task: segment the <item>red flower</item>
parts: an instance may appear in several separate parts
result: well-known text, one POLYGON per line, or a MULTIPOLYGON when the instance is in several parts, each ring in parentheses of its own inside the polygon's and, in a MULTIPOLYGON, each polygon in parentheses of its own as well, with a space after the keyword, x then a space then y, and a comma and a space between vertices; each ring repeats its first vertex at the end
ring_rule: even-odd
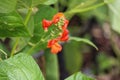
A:
POLYGON ((69 32, 66 28, 63 32, 61 38, 60 36, 60 41, 67 41, 69 38, 69 34, 68 36, 69 32))
POLYGON ((55 24, 59 21, 61 17, 65 18, 63 13, 58 13, 55 15, 54 16, 52 20, 53 23, 55 24))
POLYGON ((63 13, 56 13, 58 14, 54 15, 51 21, 43 19, 45 20, 42 21, 42 25, 45 31, 49 30, 48 29, 48 27, 49 27, 53 24, 58 27, 61 31, 60 34, 61 32, 60 36, 54 39, 48 41, 47 47, 50 48, 51 48, 51 53, 55 54, 61 51, 62 49, 61 45, 59 44, 58 43, 58 42, 63 41, 67 41, 69 38, 69 30, 68 32, 67 27, 69 22, 65 17, 63 13))
POLYGON ((48 43, 47 47, 50 48, 51 48, 51 53, 55 54, 62 50, 62 48, 60 44, 58 44, 58 39, 53 39, 55 40, 50 40, 48 43))
POLYGON ((52 21, 46 20, 45 19, 42 21, 42 25, 45 31, 49 30, 48 29, 48 26, 49 28, 52 24, 52 21))
POLYGON ((51 49, 51 53, 56 54, 62 50, 62 48, 60 44, 56 43, 53 45, 52 45, 51 49))
POLYGON ((53 47, 51 46, 54 45, 57 41, 58 43, 58 39, 54 39, 49 41, 48 40, 48 44, 47 47, 49 48, 53 47))

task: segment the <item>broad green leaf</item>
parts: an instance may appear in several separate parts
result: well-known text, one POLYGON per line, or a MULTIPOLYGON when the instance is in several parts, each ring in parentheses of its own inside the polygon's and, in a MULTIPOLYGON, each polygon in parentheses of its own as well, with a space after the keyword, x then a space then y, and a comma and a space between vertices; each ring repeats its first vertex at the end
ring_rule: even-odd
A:
POLYGON ((57 55, 55 55, 51 53, 50 52, 47 48, 45 51, 44 57, 45 55, 45 61, 46 75, 46 80, 59 80, 59 75, 58 64, 57 55), (51 72, 52 72, 52 73, 51 74, 51 72))
POLYGON ((49 0, 51 1, 47 0, 18 0, 18 4, 17 7, 20 8, 31 8, 36 6, 40 4, 45 4, 46 3, 51 4, 49 3, 54 1, 49 0))
POLYGON ((83 42, 88 44, 94 47, 94 49, 95 47, 97 51, 98 49, 95 44, 94 44, 90 41, 87 39, 76 37, 70 37, 70 41, 71 40, 79 42, 83 42))
POLYGON ((13 13, 3 14, 1 12, 0 17, 0 37, 17 37, 21 36, 25 37, 26 36, 30 36, 30 35, 26 27, 24 26, 23 21, 19 14, 16 12, 11 12, 13 13))
POLYGON ((56 3, 58 0, 46 0, 48 1, 44 2, 44 4, 49 5, 56 3))
POLYGON ((35 6, 40 4, 44 4, 44 2, 50 1, 52 0, 32 0, 32 6, 35 6))
POLYGON ((119 33, 120 35, 120 21, 119 23, 120 19, 120 14, 119 16, 120 11, 120 7, 119 3, 120 5, 120 0, 115 0, 110 4, 108 4, 109 10, 110 8, 110 12, 111 24, 113 26, 111 26, 113 30, 119 33))
POLYGON ((64 80, 96 80, 94 79, 89 77, 84 74, 80 73, 82 72, 78 72, 72 75, 66 79, 64 80))
POLYGON ((0 0, 0 13, 7 13, 11 12, 15 9, 17 2, 17 0, 0 0))
POLYGON ((76 8, 80 8, 79 9, 87 7, 91 5, 97 1, 98 0, 89 0, 91 1, 87 0, 69 0, 68 5, 68 9, 76 8))
POLYGON ((32 57, 33 56, 30 56, 26 54, 21 53, 16 55, 15 56, 8 59, 0 62, 0 80, 44 80, 44 78, 38 66, 32 57))
POLYGON ((57 0, 33 0, 32 2, 32 6, 35 6, 41 4, 49 5, 53 4, 57 2, 57 0))
POLYGON ((80 44, 77 42, 69 42, 71 43, 66 43, 63 48, 64 54, 63 53, 64 56, 65 66, 67 70, 70 74, 72 74, 80 70, 80 69, 82 65, 82 57, 83 57, 80 50, 80 44))
POLYGON ((32 5, 32 0, 18 0, 18 1, 17 7, 20 8, 24 8, 22 7, 26 8, 30 8, 32 5))

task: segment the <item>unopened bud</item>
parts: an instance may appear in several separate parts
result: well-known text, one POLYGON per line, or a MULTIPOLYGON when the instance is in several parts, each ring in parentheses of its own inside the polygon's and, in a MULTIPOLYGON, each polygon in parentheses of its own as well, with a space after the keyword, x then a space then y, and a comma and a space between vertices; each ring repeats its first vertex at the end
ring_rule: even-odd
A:
POLYGON ((54 34, 52 33, 49 35, 54 36, 54 34))
POLYGON ((44 42, 45 41, 42 37, 41 41, 44 42))
POLYGON ((57 35, 61 36, 63 34, 61 32, 57 35))

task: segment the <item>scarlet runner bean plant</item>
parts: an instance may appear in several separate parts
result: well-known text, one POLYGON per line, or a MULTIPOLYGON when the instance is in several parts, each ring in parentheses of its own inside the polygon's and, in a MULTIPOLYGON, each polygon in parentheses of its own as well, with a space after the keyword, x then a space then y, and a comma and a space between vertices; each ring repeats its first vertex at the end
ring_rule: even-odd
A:
POLYGON ((55 66, 53 74, 55 74, 55 76, 51 75, 53 78, 50 80, 59 80, 57 58, 55 54, 59 53, 62 49, 61 43, 72 41, 82 41, 91 45, 96 48, 96 47, 93 43, 88 40, 70 36, 68 28, 69 21, 66 17, 63 12, 59 12, 55 9, 49 5, 53 5, 58 1, 54 0, 0 0, 0 54, 1 52, 0 61, 0 80, 43 80, 48 79, 49 74, 48 69, 52 70, 55 66), (46 72, 43 78, 43 74, 38 66, 32 56, 42 51, 45 51, 44 53, 46 64, 46 72), (51 69, 50 68, 51 65, 47 65, 47 63, 52 64, 52 63, 49 59, 51 56, 54 62, 55 60, 54 64, 51 69), (50 52, 49 51, 46 53, 46 48, 49 48, 50 52))

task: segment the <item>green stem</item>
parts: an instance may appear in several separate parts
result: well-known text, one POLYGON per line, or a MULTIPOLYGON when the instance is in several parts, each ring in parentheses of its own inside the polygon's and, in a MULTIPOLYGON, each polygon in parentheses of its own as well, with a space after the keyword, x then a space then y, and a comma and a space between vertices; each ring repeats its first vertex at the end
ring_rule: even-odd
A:
POLYGON ((29 8, 29 9, 24 22, 25 26, 27 25, 32 13, 32 8, 29 8))
MULTIPOLYGON (((32 8, 29 8, 29 9, 24 22, 24 24, 26 27, 28 23, 32 13, 32 8)), ((11 57, 14 55, 16 48, 18 44, 20 38, 17 38, 15 43, 11 51, 11 57)))
POLYGON ((19 38, 17 38, 15 43, 11 51, 11 58, 14 54, 19 41, 19 38))
POLYGON ((4 54, 6 59, 7 59, 7 53, 1 49, 0 48, 0 53, 4 54))

